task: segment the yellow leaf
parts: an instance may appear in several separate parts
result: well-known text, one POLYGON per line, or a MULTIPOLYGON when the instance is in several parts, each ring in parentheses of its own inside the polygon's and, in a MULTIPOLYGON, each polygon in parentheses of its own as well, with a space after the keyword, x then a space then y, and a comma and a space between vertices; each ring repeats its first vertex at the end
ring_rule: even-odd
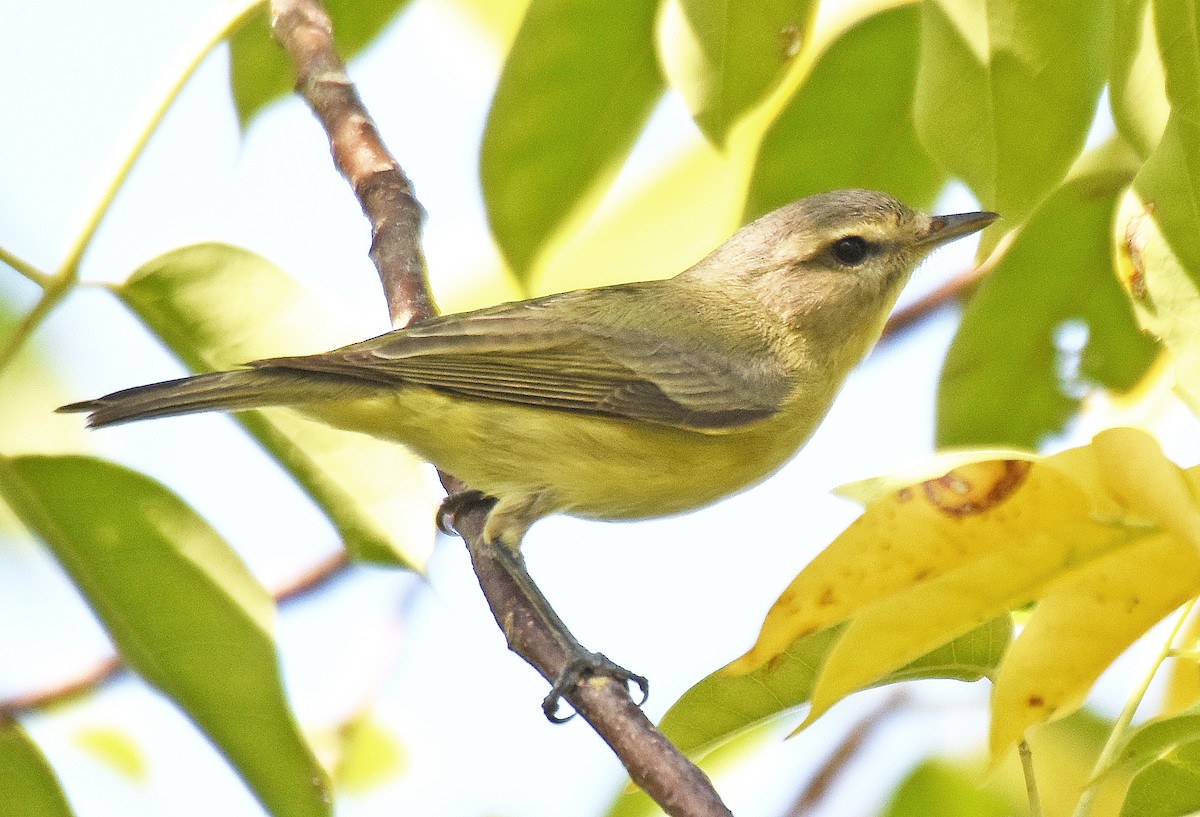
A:
POLYGON ((997 448, 942 452, 925 461, 890 474, 863 479, 837 487, 833 490, 835 494, 865 507, 874 502, 914 484, 941 477, 951 471, 975 463, 999 460, 1019 460, 1036 461, 1041 459, 1038 455, 1025 451, 997 448))
MULTIPOLYGON (((813 692, 812 705, 803 729, 840 699, 875 682, 880 677, 1006 611, 1030 601, 1067 568, 1112 537, 1110 533, 1077 516, 1075 532, 1016 534, 1013 527, 997 525, 985 534, 989 547, 980 557, 944 575, 877 602, 856 615, 828 657, 813 692)), ((1053 512, 1050 504, 1029 508, 1030 515, 1053 512)))
MULTIPOLYGON (((767 663, 799 638, 846 620, 872 603, 934 579, 961 566, 972 563, 993 548, 1011 542, 1011 527, 1023 523, 1019 516, 1012 516, 1010 499, 1015 492, 1030 502, 1061 508, 1086 505, 1078 489, 1052 471, 1033 469, 1027 460, 1002 460, 965 464, 942 477, 901 489, 874 504, 799 574, 770 609, 755 647, 727 668, 729 674, 747 673, 767 663)), ((973 622, 979 624, 994 616, 986 616, 973 622)))
POLYGON ((1034 724, 1076 709, 1102 670, 1146 630, 1200 588, 1200 467, 1186 473, 1166 459, 1153 437, 1130 427, 1101 431, 1091 444, 1040 459, 1030 455, 971 462, 980 452, 941 456, 936 464, 960 463, 944 476, 893 490, 901 477, 885 477, 851 486, 849 493, 870 501, 863 515, 796 577, 768 614, 755 647, 724 670, 726 674, 776 672, 788 647, 806 635, 842 625, 811 689, 809 723, 845 695, 877 683, 906 664, 1011 609, 1040 599, 1025 629, 1001 665, 993 707, 993 753, 997 756, 1034 724))
POLYGON ((77 746, 129 780, 139 782, 145 780, 147 773, 146 759, 143 753, 127 733, 113 727, 101 726, 93 726, 80 729, 74 736, 73 741, 77 746))
POLYGON ((335 778, 339 787, 345 791, 357 794, 361 794, 390 780, 403 770, 405 763, 402 746, 383 726, 370 717, 362 717, 344 726, 344 748, 335 773, 335 778))
POLYGON ((1165 458, 1157 442, 1146 433, 1130 428, 1104 430, 1094 438, 1092 445, 1105 489, 1132 515, 1161 525, 1200 551, 1200 510, 1180 468, 1165 458))
POLYGON ((1153 625, 1197 592, 1200 582, 1200 551, 1168 532, 1138 537, 1134 542, 1058 579, 1043 595, 1026 626, 1010 648, 999 671, 993 696, 990 747, 993 763, 1022 738, 1029 727, 1074 711, 1080 706, 1097 678, 1114 659, 1153 625))

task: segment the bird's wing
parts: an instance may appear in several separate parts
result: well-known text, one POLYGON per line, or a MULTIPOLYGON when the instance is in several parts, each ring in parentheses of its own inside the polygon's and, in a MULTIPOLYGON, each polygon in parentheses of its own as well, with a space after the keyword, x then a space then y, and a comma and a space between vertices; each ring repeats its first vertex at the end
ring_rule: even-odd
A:
POLYGON ((556 310, 563 295, 427 321, 325 354, 255 361, 254 367, 279 367, 336 374, 387 385, 416 384, 440 391, 469 397, 614 418, 631 419, 696 430, 717 431, 752 424, 779 411, 791 388, 784 367, 766 354, 733 354, 692 338, 680 341, 635 322, 615 329, 603 322, 591 320, 587 309, 556 310))

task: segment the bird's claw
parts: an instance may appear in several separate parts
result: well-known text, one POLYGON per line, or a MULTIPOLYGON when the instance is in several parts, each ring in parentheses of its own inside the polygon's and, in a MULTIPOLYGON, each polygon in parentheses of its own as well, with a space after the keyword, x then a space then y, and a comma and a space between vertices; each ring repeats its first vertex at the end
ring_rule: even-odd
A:
POLYGON ((550 692, 544 700, 542 706, 545 716, 553 723, 564 723, 574 717, 575 711, 563 717, 558 714, 559 705, 564 696, 585 676, 599 676, 618 681, 628 689, 631 683, 637 687, 641 695, 638 706, 644 704, 648 697, 648 679, 621 667, 600 653, 584 652, 571 658, 554 683, 550 692))
POLYGON ((449 495, 443 500, 436 513, 435 521, 438 530, 446 535, 453 536, 460 535, 454 524, 456 515, 484 503, 494 504, 495 499, 480 491, 471 489, 449 495))

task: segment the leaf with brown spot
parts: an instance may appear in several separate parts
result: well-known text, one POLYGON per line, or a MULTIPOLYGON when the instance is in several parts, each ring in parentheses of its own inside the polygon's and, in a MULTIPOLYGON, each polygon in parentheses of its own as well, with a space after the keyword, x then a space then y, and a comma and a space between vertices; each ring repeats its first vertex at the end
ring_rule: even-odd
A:
MULTIPOLYGON (((997 465, 991 460, 965 464, 958 455, 950 460, 959 466, 910 490, 900 490, 876 502, 836 540, 798 575, 770 610, 754 648, 727 668, 731 674, 744 673, 763 665, 772 656, 785 649, 803 633, 821 630, 846 620, 873 603, 929 581, 984 555, 988 548, 1007 537, 995 529, 994 517, 984 513, 967 514, 952 503, 963 496, 958 490, 977 491, 976 504, 984 503, 1000 483, 1007 484, 1014 466, 997 465), (832 589, 835 601, 825 603, 832 589)), ((1083 496, 1073 496, 1070 484, 1050 485, 1053 476, 1025 468, 1024 489, 1034 494, 1046 493, 1048 503, 1086 505, 1083 496)), ((992 512, 1002 514, 1003 499, 992 499, 992 512)), ((992 457, 991 452, 976 452, 975 457, 992 457)), ((987 616, 958 633, 971 629, 987 616)))
POLYGON ((992 755, 997 758, 1032 726, 1076 710, 1103 669, 1150 627, 1200 588, 1200 468, 1186 473, 1165 458, 1155 440, 1140 430, 1120 428, 1103 431, 1088 445, 1047 457, 981 452, 946 455, 902 488, 890 477, 850 487, 846 493, 871 497, 864 514, 796 577, 767 616, 755 647, 719 673, 731 679, 742 674, 775 685, 791 651, 817 638, 833 638, 803 694, 812 702, 807 724, 849 693, 877 684, 921 656, 1020 606, 1038 602, 1021 634, 1007 654, 997 676, 993 707, 992 755))

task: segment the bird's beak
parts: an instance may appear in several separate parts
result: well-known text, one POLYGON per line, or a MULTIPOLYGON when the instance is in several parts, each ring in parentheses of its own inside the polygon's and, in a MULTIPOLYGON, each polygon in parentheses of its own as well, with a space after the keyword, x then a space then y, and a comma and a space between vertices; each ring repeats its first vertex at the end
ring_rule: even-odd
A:
POLYGON ((925 235, 918 239, 917 246, 931 249, 954 239, 974 233, 985 228, 999 218, 999 213, 983 211, 958 214, 935 216, 931 218, 928 230, 925 235))

